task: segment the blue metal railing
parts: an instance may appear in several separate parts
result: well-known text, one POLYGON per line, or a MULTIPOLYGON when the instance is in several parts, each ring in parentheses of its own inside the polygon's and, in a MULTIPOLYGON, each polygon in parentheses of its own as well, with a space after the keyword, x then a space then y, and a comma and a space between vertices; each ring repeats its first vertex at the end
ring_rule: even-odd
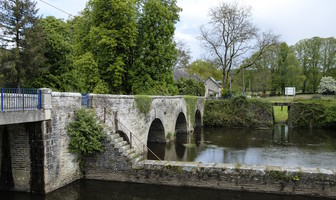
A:
POLYGON ((29 89, 23 88, 19 89, 15 88, 1 88, 1 112, 19 111, 32 110, 36 110, 41 109, 41 103, 42 97, 41 90, 35 89, 29 89))
POLYGON ((89 99, 89 94, 82 94, 81 101, 82 108, 83 107, 89 107, 89 102, 90 104, 89 99))

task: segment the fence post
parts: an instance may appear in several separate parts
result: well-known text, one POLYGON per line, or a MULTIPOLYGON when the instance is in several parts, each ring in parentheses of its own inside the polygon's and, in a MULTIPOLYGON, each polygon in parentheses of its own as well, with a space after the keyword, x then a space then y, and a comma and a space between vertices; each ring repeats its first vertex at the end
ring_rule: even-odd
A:
POLYGON ((132 132, 130 132, 130 148, 132 148, 132 132))
POLYGON ((23 102, 22 107, 23 105, 23 111, 26 110, 24 109, 25 105, 24 100, 25 102, 24 93, 24 88, 22 88, 22 96, 23 102))
POLYGON ((39 98, 38 102, 39 100, 38 105, 39 109, 42 109, 42 91, 41 90, 37 90, 39 91, 39 98))
POLYGON ((1 112, 3 112, 3 99, 4 101, 3 92, 3 88, 1 88, 1 112))

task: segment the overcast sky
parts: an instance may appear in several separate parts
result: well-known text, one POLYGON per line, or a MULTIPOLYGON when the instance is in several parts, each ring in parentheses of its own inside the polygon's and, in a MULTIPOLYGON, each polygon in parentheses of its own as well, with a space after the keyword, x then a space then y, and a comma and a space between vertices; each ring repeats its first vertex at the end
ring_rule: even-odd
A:
MULTIPOLYGON (((271 29, 276 34, 281 36, 280 39, 292 45, 302 39, 309 38, 316 36, 325 37, 336 37, 336 0, 239 0, 246 5, 252 7, 252 11, 254 22, 261 30, 267 30, 271 29)), ((176 26, 175 38, 178 40, 183 40, 189 47, 191 51, 193 59, 202 58, 203 52, 199 42, 196 38, 200 33, 199 29, 201 25, 207 23, 208 19, 208 14, 209 8, 215 7, 219 4, 220 0, 178 0, 178 6, 184 10, 180 14, 180 21, 176 26)), ((73 15, 77 15, 84 8, 87 1, 83 0, 43 0, 73 15)), ((40 0, 37 0, 37 8, 40 8, 39 13, 44 16, 52 15, 58 18, 68 19, 70 16, 44 3, 40 0)), ((232 0, 221 0, 224 2, 232 0)))

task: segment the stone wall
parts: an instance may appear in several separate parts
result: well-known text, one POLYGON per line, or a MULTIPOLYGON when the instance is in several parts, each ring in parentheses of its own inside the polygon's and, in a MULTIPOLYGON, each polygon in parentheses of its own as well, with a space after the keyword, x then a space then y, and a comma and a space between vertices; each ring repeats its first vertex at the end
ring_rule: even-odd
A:
POLYGON ((86 174, 87 179, 107 180, 112 181, 128 182, 161 185, 179 186, 186 187, 194 187, 225 190, 245 191, 266 193, 298 195, 303 195, 336 198, 336 172, 332 170, 314 169, 288 168, 259 166, 250 166, 227 164, 213 164, 191 163, 164 161, 144 161, 142 168, 135 169, 127 171, 120 171, 108 169, 100 169, 86 174))
POLYGON ((30 191, 30 165, 31 167, 30 155, 29 134, 24 124, 18 124, 16 125, 11 125, 7 126, 9 134, 10 146, 12 166, 12 170, 14 182, 15 189, 19 191, 30 191))
POLYGON ((79 165, 76 160, 76 156, 68 151, 68 146, 70 139, 67 133, 67 127, 69 122, 73 119, 75 111, 81 108, 81 95, 78 93, 63 93, 53 92, 51 96, 51 121, 45 123, 44 127, 45 131, 44 137, 45 155, 45 189, 46 193, 66 185, 80 178, 80 174, 79 165))

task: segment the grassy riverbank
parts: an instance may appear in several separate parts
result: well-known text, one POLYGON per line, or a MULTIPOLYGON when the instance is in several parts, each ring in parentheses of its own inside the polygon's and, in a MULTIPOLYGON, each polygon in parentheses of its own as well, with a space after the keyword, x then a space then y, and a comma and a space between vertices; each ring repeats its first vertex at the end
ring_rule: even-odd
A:
POLYGON ((274 114, 274 123, 277 124, 282 124, 287 123, 288 117, 288 108, 287 106, 283 106, 281 110, 281 106, 273 106, 274 114))

